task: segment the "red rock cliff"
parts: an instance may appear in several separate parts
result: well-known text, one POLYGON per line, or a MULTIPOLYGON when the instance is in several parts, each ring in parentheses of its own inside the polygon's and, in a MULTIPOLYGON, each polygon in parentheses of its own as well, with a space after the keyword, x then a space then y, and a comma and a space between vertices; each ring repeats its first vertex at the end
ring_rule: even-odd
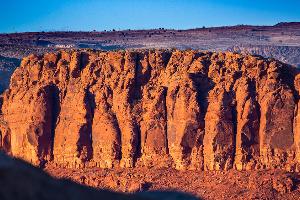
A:
POLYGON ((109 168, 119 165, 123 167, 132 167, 136 165, 157 166, 173 166, 179 169, 225 170, 232 168, 242 169, 279 168, 290 170, 300 170, 300 107, 299 99, 300 85, 300 76, 296 69, 274 60, 247 55, 190 51, 138 50, 134 51, 102 52, 96 51, 79 51, 51 53, 40 56, 32 55, 23 59, 21 65, 13 74, 9 88, 3 95, 1 133, 1 148, 13 155, 24 159, 36 165, 51 163, 68 167, 83 167, 89 165, 109 168))

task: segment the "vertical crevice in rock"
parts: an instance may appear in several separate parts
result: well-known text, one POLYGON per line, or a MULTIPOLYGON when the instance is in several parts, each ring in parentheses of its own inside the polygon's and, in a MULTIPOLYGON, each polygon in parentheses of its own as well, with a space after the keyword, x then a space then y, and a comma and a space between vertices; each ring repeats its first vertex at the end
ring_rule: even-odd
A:
POLYGON ((50 151, 51 160, 53 160, 53 149, 55 133, 56 126, 58 122, 59 118, 60 110, 60 93, 59 88, 55 85, 50 85, 51 95, 51 104, 52 102, 51 109, 52 114, 51 125, 51 142, 50 140, 51 146, 51 153, 50 151))
POLYGON ((166 154, 169 155, 169 149, 168 132, 168 122, 167 117, 168 111, 166 101, 168 90, 168 88, 166 87, 164 87, 162 98, 163 98, 163 108, 164 112, 163 117, 165 124, 164 123, 164 128, 165 142, 166 154))
POLYGON ((81 58, 81 53, 75 51, 75 52, 72 53, 69 66, 70 70, 70 77, 75 78, 76 78, 80 77, 81 67, 82 63, 81 58))
POLYGON ((139 124, 136 123, 135 125, 136 133, 136 148, 135 152, 136 151, 133 158, 133 162, 136 163, 139 158, 141 158, 142 154, 141 143, 141 130, 139 124))
POLYGON ((82 52, 80 53, 79 64, 79 71, 83 71, 86 66, 87 66, 89 62, 89 58, 90 54, 87 52, 82 52))
POLYGON ((92 126, 94 107, 94 100, 92 96, 89 92, 88 90, 85 90, 84 102, 84 106, 86 110, 86 115, 85 117, 86 121, 84 125, 80 127, 79 132, 79 138, 77 144, 77 145, 79 156, 84 163, 92 158, 92 137, 91 139, 92 131, 92 126))
POLYGON ((164 51, 160 50, 156 52, 156 59, 158 66, 167 66, 169 63, 172 56, 172 53, 174 52, 168 51, 164 51))
MULTIPOLYGON (((237 125, 238 121, 237 116, 238 118, 236 101, 235 99, 232 103, 231 108, 232 123, 233 127, 233 153, 232 158, 233 156, 232 164, 236 163, 235 162, 236 156, 237 140, 237 125)), ((233 94, 232 96, 234 96, 233 94)))
MULTIPOLYGON (((207 96, 212 83, 207 79, 204 79, 204 75, 202 72, 198 73, 190 73, 189 76, 193 82, 194 88, 195 86, 196 95, 196 99, 199 109, 200 107, 199 112, 197 115, 196 120, 198 124, 197 130, 195 130, 195 134, 196 134, 194 139, 195 141, 190 154, 190 168, 193 169, 198 169, 203 170, 204 163, 203 148, 203 142, 205 130, 205 123, 204 118, 206 114, 207 108, 207 96)), ((208 67, 206 66, 202 66, 203 68, 208 67)), ((206 70, 204 69, 200 69, 204 71, 206 70)))
POLYGON ((128 100, 131 108, 131 112, 133 116, 134 124, 134 126, 136 130, 136 144, 137 142, 136 148, 136 152, 133 159, 135 164, 142 155, 142 150, 141 125, 140 125, 142 110, 142 103, 143 93, 142 88, 148 83, 151 76, 151 70, 146 59, 148 58, 145 54, 137 53, 136 53, 132 56, 133 58, 132 65, 134 65, 134 70, 133 74, 134 76, 132 85, 129 89, 129 98, 128 100), (144 63, 140 60, 144 58, 144 63))
POLYGON ((62 53, 60 50, 58 53, 57 51, 56 59, 54 63, 54 67, 57 67, 58 63, 62 58, 62 53))
POLYGON ((92 129, 94 118, 95 111, 96 105, 95 100, 95 96, 94 94, 89 91, 91 90, 87 90, 87 100, 89 103, 91 112, 90 116, 91 115, 89 132, 89 136, 88 136, 90 141, 91 142, 89 142, 91 146, 90 149, 90 155, 88 156, 90 160, 93 156, 93 146, 92 133, 92 129))

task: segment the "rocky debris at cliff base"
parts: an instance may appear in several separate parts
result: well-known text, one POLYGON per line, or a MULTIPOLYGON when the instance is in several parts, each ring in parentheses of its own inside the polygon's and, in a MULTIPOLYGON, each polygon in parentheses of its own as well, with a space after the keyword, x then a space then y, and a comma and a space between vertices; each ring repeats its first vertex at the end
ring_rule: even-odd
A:
POLYGON ((291 192, 295 185, 293 184, 295 184, 293 179, 285 174, 285 175, 278 176, 276 177, 277 178, 273 177, 273 188, 278 192, 284 194, 290 192, 291 192))
POLYGON ((145 192, 160 191, 179 191, 187 193, 204 200, 209 199, 270 199, 281 199, 298 200, 300 197, 300 186, 299 184, 300 178, 299 174, 286 172, 282 170, 262 170, 240 171, 233 170, 225 171, 202 171, 188 170, 184 171, 167 168, 141 168, 138 167, 129 169, 128 168, 106 169, 94 168, 76 169, 46 168, 46 171, 59 178, 68 178, 78 183, 91 186, 97 188, 107 188, 115 191, 131 193, 130 189, 143 183, 147 186, 143 191, 145 192), (86 176, 84 184, 79 176, 86 176))

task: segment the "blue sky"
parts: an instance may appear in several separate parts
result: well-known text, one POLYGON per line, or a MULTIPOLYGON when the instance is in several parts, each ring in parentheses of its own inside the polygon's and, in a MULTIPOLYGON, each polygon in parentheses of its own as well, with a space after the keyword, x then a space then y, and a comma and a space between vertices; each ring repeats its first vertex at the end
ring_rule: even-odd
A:
POLYGON ((147 29, 165 27, 163 28, 185 29, 206 26, 234 25, 241 24, 264 25, 272 25, 284 21, 300 21, 300 0, 241 0, 140 0, 64 0, 31 0, 0 0, 1 5, 0 20, 0 32, 48 31, 80 30, 85 31, 97 30, 126 29, 147 29))

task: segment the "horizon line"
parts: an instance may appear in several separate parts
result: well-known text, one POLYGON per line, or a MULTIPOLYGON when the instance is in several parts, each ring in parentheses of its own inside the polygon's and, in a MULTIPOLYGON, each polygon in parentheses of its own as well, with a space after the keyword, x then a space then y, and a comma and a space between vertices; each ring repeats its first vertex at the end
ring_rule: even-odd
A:
POLYGON ((181 30, 182 31, 186 31, 200 29, 206 29, 221 28, 240 27, 244 26, 245 27, 273 27, 278 25, 291 24, 295 23, 300 25, 300 21, 283 21, 285 22, 280 22, 273 24, 257 25, 259 24, 240 24, 230 25, 210 26, 206 26, 190 28, 183 29, 171 28, 160 27, 143 29, 143 28, 132 29, 130 28, 125 29, 115 28, 108 30, 107 29, 101 30, 95 30, 97 29, 89 30, 54 30, 50 30, 30 31, 24 31, 4 32, 0 32, 0 34, 16 34, 35 33, 44 33, 73 32, 107 32, 105 33, 114 32, 133 31, 138 31, 157 30, 173 30, 177 31, 181 30))

